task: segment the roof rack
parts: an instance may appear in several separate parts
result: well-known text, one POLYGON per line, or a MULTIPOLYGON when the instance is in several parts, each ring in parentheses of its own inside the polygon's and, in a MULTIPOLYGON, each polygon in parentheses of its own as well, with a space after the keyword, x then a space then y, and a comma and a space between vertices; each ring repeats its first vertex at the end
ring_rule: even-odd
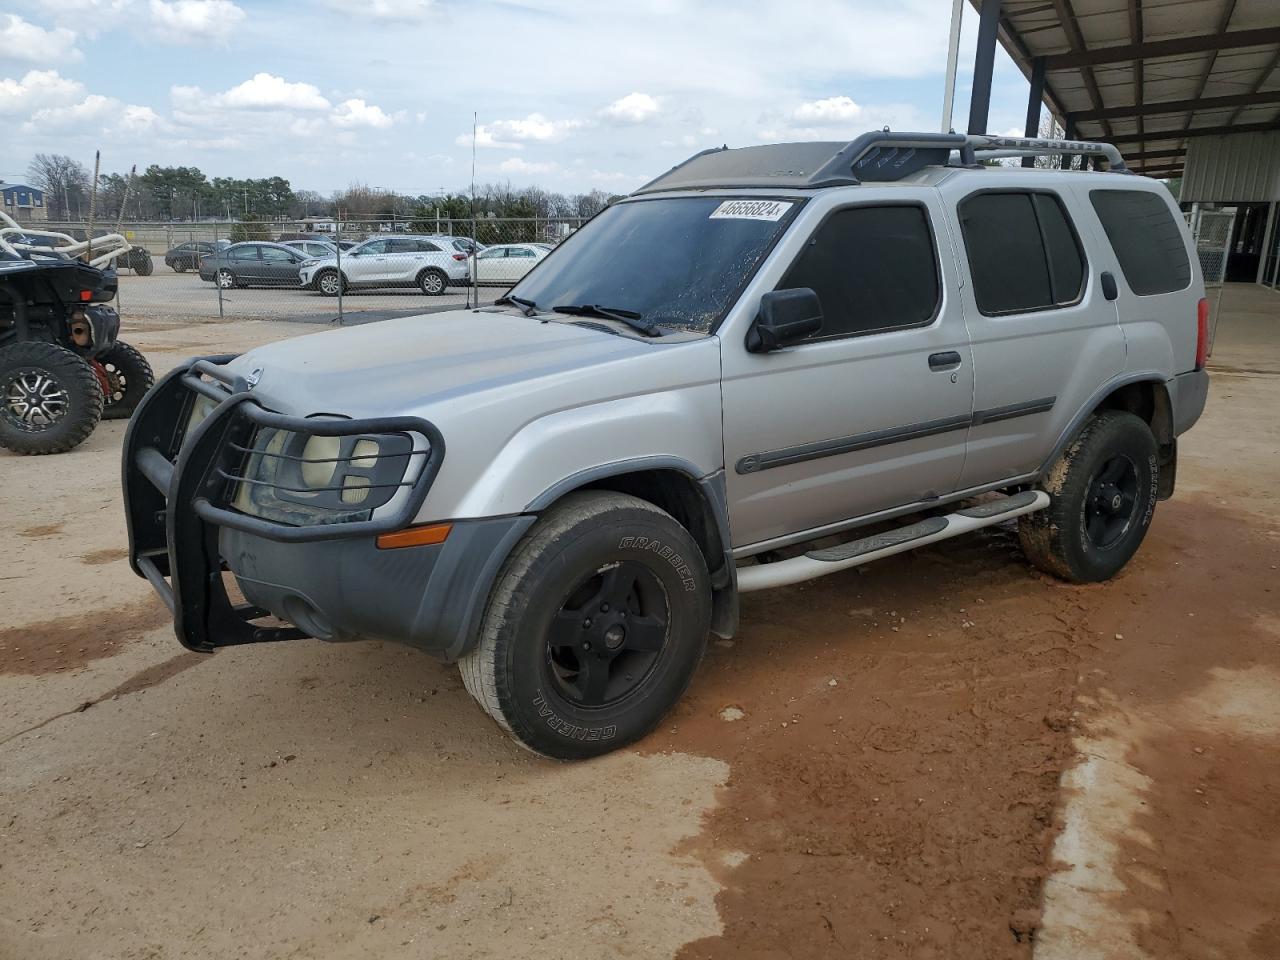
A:
POLYGON ((1097 142, 1050 139, 1003 137, 976 135, 970 135, 964 138, 970 148, 989 157, 1064 156, 1078 155, 1100 157, 1107 160, 1110 172, 1130 172, 1120 152, 1114 144, 1097 142))
POLYGON ((1079 155, 1105 159, 1112 172, 1129 172, 1115 145, 1095 142, 932 133, 897 133, 885 130, 866 133, 848 142, 811 142, 772 144, 731 149, 726 146, 702 151, 633 192, 639 194, 676 190, 727 187, 779 187, 809 189, 899 180, 928 166, 952 165, 951 156, 957 152, 960 166, 975 166, 979 152, 988 157, 1079 155))

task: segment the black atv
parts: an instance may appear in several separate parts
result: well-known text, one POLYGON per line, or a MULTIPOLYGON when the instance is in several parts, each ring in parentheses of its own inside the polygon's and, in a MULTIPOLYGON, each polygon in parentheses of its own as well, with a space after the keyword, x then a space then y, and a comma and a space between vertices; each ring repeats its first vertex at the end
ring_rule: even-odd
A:
POLYGON ((107 305, 116 295, 117 279, 114 269, 99 269, 66 257, 35 254, 17 256, 0 251, 0 447, 22 454, 65 453, 87 439, 100 419, 127 419, 155 379, 149 363, 135 348, 117 338, 121 321, 115 309, 107 305))

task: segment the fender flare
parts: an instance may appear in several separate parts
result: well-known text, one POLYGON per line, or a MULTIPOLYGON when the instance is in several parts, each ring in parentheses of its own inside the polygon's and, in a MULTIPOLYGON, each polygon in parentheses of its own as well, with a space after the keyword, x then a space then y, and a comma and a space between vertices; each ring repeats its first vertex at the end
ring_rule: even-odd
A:
POLYGON ((1144 382, 1157 384, 1167 391, 1167 377, 1158 370, 1143 370, 1120 375, 1106 382, 1097 389, 1080 408, 1060 435, 1051 452, 1038 469, 1036 476, 1041 477, 1045 475, 1082 427, 1085 421, 1093 412, 1101 401, 1110 394, 1127 385, 1144 382))

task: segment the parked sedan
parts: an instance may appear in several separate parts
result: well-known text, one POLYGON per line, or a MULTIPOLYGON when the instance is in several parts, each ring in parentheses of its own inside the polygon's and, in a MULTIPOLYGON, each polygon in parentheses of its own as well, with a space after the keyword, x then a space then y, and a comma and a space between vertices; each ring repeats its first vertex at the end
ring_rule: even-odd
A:
POLYGON ((468 280, 467 254, 445 247, 432 238, 409 236, 392 236, 367 240, 342 255, 340 265, 336 257, 308 260, 303 264, 297 275, 303 286, 334 297, 341 291, 355 287, 418 287, 426 295, 442 295, 450 284, 465 284, 468 280))
POLYGON ((194 241, 183 243, 167 251, 164 256, 165 264, 175 271, 180 273, 189 270, 199 269, 201 258, 225 249, 230 245, 229 241, 222 240, 212 242, 194 241))
POLYGON ((550 251, 537 244, 507 244, 491 246, 479 252, 475 258, 476 283, 481 284, 491 283, 502 284, 511 284, 520 279, 534 266, 548 255, 550 251))
POLYGON ((304 254, 308 259, 329 257, 335 255, 336 247, 328 241, 304 240, 289 240, 281 241, 281 245, 295 249, 304 254))
POLYGON ((264 242, 245 242, 232 245, 221 251, 203 258, 199 263, 200 279, 215 282, 224 289, 253 286, 298 286, 298 270, 307 258, 302 252, 280 244, 264 242))

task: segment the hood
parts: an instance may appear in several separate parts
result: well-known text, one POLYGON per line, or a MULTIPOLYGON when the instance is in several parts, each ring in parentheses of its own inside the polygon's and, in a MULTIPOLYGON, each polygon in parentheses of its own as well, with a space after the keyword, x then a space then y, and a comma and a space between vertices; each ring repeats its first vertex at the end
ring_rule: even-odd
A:
POLYGON ((504 313, 463 310, 407 317, 284 340, 257 348, 235 359, 230 368, 244 376, 259 370, 254 391, 270 407, 297 415, 329 412, 358 417, 398 414, 444 403, 452 399, 578 375, 614 362, 623 362, 663 351, 664 346, 562 323, 504 313))

